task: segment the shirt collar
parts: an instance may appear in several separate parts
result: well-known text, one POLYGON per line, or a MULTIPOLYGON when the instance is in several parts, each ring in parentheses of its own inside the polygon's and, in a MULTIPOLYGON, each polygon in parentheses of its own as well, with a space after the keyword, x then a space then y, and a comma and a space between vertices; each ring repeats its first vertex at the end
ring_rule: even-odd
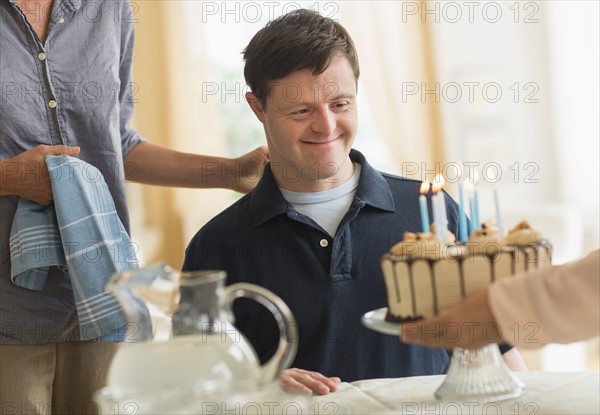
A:
POLYGON ((361 175, 356 195, 356 198, 362 201, 366 204, 379 209, 391 212, 395 212, 395 203, 391 191, 387 182, 383 175, 369 164, 363 154, 356 150, 351 150, 350 157, 352 161, 360 163, 362 167, 361 175))
MULTIPOLYGON (((261 179, 250 195, 250 207, 253 224, 256 228, 274 217, 281 214, 286 214, 290 206, 281 193, 274 178, 269 163, 265 168, 261 179)), ((369 164, 363 154, 356 150, 351 150, 350 155, 351 160, 361 164, 362 168, 360 180, 355 198, 373 207, 383 210, 393 212, 395 211, 395 206, 391 191, 387 182, 383 176, 369 164)))
POLYGON ((61 1, 59 0, 60 4, 60 6, 68 10, 73 11, 78 10, 81 6, 83 0, 63 0, 61 1))
POLYGON ((81 6, 83 0, 56 0, 53 7, 52 12, 52 16, 53 20, 57 21, 64 15, 78 10, 81 6))

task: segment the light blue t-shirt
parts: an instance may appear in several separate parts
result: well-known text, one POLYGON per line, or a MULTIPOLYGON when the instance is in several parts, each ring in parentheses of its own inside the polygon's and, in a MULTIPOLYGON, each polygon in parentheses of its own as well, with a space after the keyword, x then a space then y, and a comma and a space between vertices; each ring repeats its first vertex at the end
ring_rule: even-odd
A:
POLYGON ((359 183, 361 168, 360 164, 354 162, 355 171, 352 177, 342 184, 331 189, 319 192, 294 192, 279 188, 285 199, 300 213, 309 217, 322 227, 330 236, 334 236, 339 224, 351 205, 359 183))

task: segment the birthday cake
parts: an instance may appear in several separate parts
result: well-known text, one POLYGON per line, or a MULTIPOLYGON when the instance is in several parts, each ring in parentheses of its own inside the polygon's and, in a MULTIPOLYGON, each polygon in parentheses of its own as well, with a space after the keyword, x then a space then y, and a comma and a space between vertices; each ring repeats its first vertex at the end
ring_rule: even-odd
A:
POLYGON ((526 222, 521 222, 508 232, 507 236, 501 236, 493 223, 488 222, 482 225, 481 229, 472 233, 466 243, 456 243, 451 233, 446 237, 447 243, 443 243, 435 233, 405 233, 403 241, 395 245, 382 258, 381 265, 387 291, 388 306, 387 321, 398 322, 416 320, 436 315, 441 311, 456 305, 469 293, 497 281, 521 273, 532 271, 550 265, 552 249, 551 244, 526 222))

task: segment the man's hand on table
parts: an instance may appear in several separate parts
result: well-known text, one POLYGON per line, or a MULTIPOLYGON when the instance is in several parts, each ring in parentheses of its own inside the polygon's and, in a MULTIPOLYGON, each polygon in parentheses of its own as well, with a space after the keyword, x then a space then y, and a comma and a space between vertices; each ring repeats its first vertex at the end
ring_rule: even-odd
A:
POLYGON ((324 395, 336 391, 338 386, 341 382, 341 379, 337 377, 326 377, 319 373, 296 368, 291 368, 285 370, 281 376, 281 382, 283 389, 289 392, 294 392, 311 395, 312 394, 324 395))

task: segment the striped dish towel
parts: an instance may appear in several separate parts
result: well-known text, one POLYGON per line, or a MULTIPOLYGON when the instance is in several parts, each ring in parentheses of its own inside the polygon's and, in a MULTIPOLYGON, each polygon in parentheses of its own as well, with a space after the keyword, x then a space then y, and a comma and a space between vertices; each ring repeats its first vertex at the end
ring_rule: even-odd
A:
POLYGON ((105 290, 106 283, 113 274, 137 267, 136 246, 132 243, 117 214, 114 203, 102 174, 93 166, 71 156, 47 156, 46 161, 52 185, 54 205, 42 206, 29 200, 21 199, 12 225, 10 241, 11 255, 11 279, 16 285, 33 290, 42 290, 51 266, 67 267, 75 299, 80 330, 81 340, 122 341, 125 330, 126 320, 115 297, 105 290))

